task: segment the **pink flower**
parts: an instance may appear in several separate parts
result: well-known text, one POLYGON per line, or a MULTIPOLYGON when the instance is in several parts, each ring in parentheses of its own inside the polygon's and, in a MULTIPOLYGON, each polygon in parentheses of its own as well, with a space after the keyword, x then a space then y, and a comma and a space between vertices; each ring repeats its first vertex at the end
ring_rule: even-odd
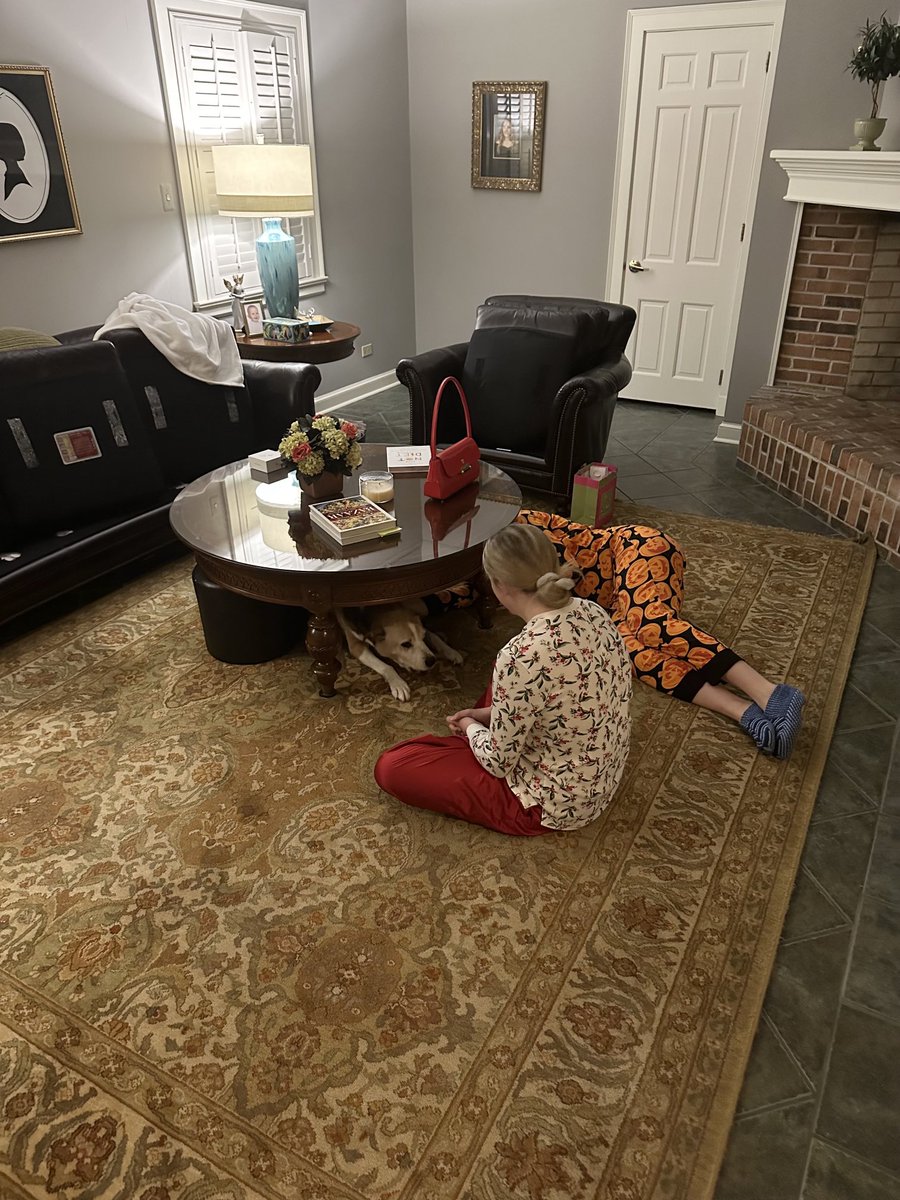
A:
POLYGON ((308 442, 301 442, 296 445, 291 452, 291 456, 294 462, 298 462, 309 454, 311 453, 311 447, 308 442))
POLYGON ((345 422, 347 421, 341 423, 340 428, 348 438, 356 438, 358 431, 357 426, 351 422, 345 422))

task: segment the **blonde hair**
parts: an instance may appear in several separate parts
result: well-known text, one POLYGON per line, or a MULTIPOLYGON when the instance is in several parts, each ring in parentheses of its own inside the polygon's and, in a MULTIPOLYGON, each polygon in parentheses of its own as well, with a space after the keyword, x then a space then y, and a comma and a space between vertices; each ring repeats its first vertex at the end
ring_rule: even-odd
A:
POLYGON ((549 609, 561 608, 569 601, 575 584, 573 576, 580 573, 572 564, 566 563, 560 566, 555 549, 547 536, 535 526, 513 523, 489 538, 483 550, 483 568, 490 580, 532 594, 549 609))

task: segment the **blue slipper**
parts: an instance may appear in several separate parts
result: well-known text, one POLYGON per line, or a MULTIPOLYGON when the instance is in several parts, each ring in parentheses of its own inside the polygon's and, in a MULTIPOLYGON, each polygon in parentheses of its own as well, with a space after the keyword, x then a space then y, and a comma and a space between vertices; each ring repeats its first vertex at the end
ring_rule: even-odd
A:
POLYGON ((740 726, 752 739, 760 751, 765 754, 771 756, 775 755, 776 749, 776 732, 773 723, 757 704, 751 703, 740 719, 740 726))
POLYGON ((796 738, 802 723, 802 710, 805 703, 805 696, 798 689, 786 684, 779 684, 775 688, 765 710, 765 715, 772 723, 775 733, 775 757, 781 759, 788 758, 793 749, 796 738))

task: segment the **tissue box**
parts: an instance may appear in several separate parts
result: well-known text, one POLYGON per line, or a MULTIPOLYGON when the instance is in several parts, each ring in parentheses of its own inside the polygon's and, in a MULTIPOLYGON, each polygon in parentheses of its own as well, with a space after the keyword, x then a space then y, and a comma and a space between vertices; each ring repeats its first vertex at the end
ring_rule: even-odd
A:
POLYGON ((287 477, 289 472, 280 453, 272 449, 266 449, 247 456, 251 477, 258 482, 267 483, 275 482, 287 477))
POLYGON ((593 527, 601 527, 613 522, 617 468, 611 464, 591 463, 581 467, 574 477, 570 516, 571 520, 593 527), (602 471, 606 471, 603 479, 595 476, 602 471))
POLYGON ((263 334, 266 339, 288 343, 298 343, 304 341, 310 336, 309 323, 297 319, 272 317, 264 319, 263 326, 263 334))

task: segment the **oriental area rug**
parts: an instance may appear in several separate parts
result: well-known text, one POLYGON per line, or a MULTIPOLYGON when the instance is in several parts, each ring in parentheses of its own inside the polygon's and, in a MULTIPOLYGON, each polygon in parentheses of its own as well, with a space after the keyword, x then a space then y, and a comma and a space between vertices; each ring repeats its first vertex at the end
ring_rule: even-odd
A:
POLYGON ((489 676, 493 654, 517 627, 506 615, 484 632, 467 611, 447 615, 444 634, 467 658, 414 679, 411 703, 394 702, 381 679, 350 662, 335 700, 319 700, 304 651, 252 668, 225 665, 207 657, 184 558, 0 649, 0 889, 0 1196, 61 1200, 706 1200, 712 1193, 852 653, 872 568, 872 548, 833 538, 642 510, 683 542, 688 561, 686 613, 775 679, 789 678, 808 693, 807 724, 789 763, 763 758, 733 723, 636 686, 632 752, 618 796, 596 824, 574 833, 517 840, 397 804, 374 785, 371 768, 381 748, 423 730, 442 732, 444 715, 474 701, 489 676))

